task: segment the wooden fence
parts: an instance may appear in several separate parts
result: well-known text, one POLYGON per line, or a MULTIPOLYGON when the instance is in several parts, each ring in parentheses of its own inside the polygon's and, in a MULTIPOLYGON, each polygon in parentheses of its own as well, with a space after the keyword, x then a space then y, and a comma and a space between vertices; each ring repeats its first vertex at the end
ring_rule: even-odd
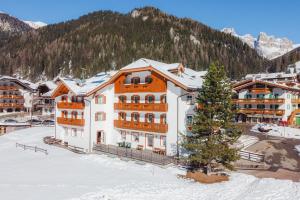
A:
POLYGON ((156 154, 151 151, 144 150, 140 150, 129 148, 120 147, 111 145, 100 144, 96 144, 93 148, 94 152, 102 152, 128 158, 156 164, 161 165, 166 165, 174 162, 174 158, 163 155, 156 154))
POLYGON ((40 148, 36 146, 31 146, 18 143, 16 143, 16 148, 19 147, 23 148, 24 150, 29 149, 30 150, 34 150, 36 152, 41 152, 46 154, 47 155, 48 155, 48 151, 45 149, 40 148))
POLYGON ((243 150, 242 149, 239 153, 242 160, 243 159, 256 162, 264 162, 265 158, 266 157, 262 154, 255 153, 243 150))

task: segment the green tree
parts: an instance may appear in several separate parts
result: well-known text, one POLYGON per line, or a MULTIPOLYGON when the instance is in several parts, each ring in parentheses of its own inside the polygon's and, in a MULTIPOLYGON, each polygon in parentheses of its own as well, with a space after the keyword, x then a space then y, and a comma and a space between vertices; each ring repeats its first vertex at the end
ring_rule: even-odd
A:
POLYGON ((238 150, 232 147, 232 144, 237 140, 241 133, 241 132, 236 126, 233 121, 234 113, 232 110, 232 90, 230 82, 226 75, 224 67, 212 62, 209 68, 202 87, 199 91, 197 98, 197 104, 199 105, 199 109, 197 109, 193 119, 192 133, 185 136, 182 143, 182 147, 189 153, 187 160, 191 166, 198 168, 199 167, 204 167, 208 173, 211 171, 213 163, 218 163, 229 169, 233 169, 232 162, 237 160, 239 157, 238 150))

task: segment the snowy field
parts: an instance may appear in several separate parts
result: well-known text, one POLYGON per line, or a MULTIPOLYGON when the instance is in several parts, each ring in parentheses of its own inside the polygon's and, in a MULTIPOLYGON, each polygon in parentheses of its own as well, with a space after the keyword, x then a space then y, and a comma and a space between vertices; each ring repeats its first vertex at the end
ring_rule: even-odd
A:
POLYGON ((300 200, 300 183, 296 183, 287 180, 263 179, 259 179, 249 175, 233 173, 229 182, 219 183, 210 185, 200 184, 188 180, 178 179, 175 175, 181 171, 172 167, 165 169, 151 165, 141 165, 134 162, 128 162, 102 155, 80 155, 55 147, 43 144, 42 139, 44 136, 53 135, 54 128, 37 127, 18 131, 0 137, 0 198, 4 200, 59 200, 63 199, 76 200, 159 200, 165 200, 169 199, 176 200, 255 200, 300 200), (36 145, 40 147, 48 149, 50 155, 44 155, 43 153, 20 149, 15 147, 16 142, 29 145, 36 145))
POLYGON ((275 124, 257 124, 252 127, 251 131, 258 133, 261 133, 258 129, 259 127, 263 127, 267 129, 272 129, 272 130, 266 133, 262 133, 263 134, 265 134, 273 136, 288 138, 300 139, 300 129, 296 128, 287 127, 281 126, 279 126, 275 124))

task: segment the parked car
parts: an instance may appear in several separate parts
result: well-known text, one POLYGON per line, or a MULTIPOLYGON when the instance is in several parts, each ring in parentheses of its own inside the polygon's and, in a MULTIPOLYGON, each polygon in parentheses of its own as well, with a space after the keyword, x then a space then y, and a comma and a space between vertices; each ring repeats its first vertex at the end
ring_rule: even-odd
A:
POLYGON ((42 123, 43 125, 48 126, 54 126, 55 124, 54 120, 44 120, 42 123))
POLYGON ((18 123, 18 121, 14 119, 8 119, 4 120, 4 123, 18 123))
POLYGON ((26 121, 26 122, 32 125, 41 125, 42 123, 42 121, 37 119, 33 119, 26 121))

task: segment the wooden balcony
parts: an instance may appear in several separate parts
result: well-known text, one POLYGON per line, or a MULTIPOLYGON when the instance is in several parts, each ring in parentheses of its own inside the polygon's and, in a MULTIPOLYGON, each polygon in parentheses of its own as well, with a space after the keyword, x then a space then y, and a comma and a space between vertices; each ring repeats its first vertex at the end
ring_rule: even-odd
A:
POLYGON ((300 104, 300 99, 292 99, 292 104, 300 104))
POLYGON ((19 89, 15 86, 0 86, 0 90, 17 90, 19 89))
POLYGON ((123 84, 118 87, 120 88, 116 88, 116 93, 131 93, 148 92, 166 92, 166 86, 164 85, 156 85, 153 83, 141 83, 139 84, 123 84))
POLYGON ((167 112, 168 108, 168 105, 165 103, 115 103, 114 105, 114 109, 117 110, 129 110, 146 111, 150 111, 163 112, 167 112))
POLYGON ((243 108, 238 110, 238 113, 249 114, 254 114, 271 115, 275 115, 280 116, 284 115, 285 111, 286 110, 278 109, 277 110, 271 109, 245 109, 243 108))
POLYGON ((234 103, 245 104, 283 104, 285 101, 286 100, 282 98, 274 99, 262 99, 256 98, 253 98, 249 99, 234 99, 233 101, 234 103))
POLYGON ((271 92, 270 88, 254 88, 250 89, 251 92, 257 94, 261 93, 266 94, 267 93, 271 93, 271 92))
POLYGON ((84 126, 85 124, 85 120, 83 119, 75 119, 71 118, 57 117, 57 123, 60 124, 68 125, 77 126, 84 126))
POLYGON ((61 109, 84 109, 85 105, 84 103, 80 102, 58 102, 57 105, 58 108, 61 109))
POLYGON ((19 95, 0 95, 0 99, 24 99, 24 97, 19 95))
POLYGON ((25 106, 23 104, 11 103, 0 103, 0 108, 22 108, 25 106))
POLYGON ((164 133, 166 133, 168 130, 168 125, 166 124, 154 123, 138 122, 128 121, 118 120, 114 120, 114 126, 117 128, 135 130, 151 132, 164 133))

